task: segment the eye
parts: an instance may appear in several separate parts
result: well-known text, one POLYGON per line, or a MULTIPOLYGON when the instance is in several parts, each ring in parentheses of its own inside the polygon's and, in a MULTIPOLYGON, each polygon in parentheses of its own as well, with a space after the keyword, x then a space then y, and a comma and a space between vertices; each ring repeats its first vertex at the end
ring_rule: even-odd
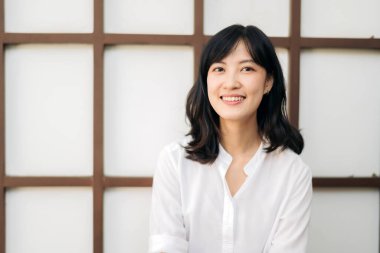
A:
POLYGON ((252 67, 246 66, 248 67, 243 67, 242 70, 244 72, 250 72, 255 71, 253 67, 252 67))
POLYGON ((212 71, 215 72, 223 72, 224 70, 224 68, 220 67, 215 67, 215 69, 214 67, 212 71))

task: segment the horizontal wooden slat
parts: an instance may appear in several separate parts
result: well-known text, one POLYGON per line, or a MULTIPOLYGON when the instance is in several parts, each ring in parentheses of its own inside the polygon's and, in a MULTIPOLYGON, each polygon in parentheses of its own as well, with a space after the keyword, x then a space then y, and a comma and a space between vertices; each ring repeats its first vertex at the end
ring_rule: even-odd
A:
MULTIPOLYGON (((2 40, 7 44, 36 43, 82 43, 91 44, 96 40, 104 41, 104 44, 147 44, 170 45, 192 45, 200 42, 195 40, 201 40, 203 44, 208 41, 212 36, 201 36, 201 37, 193 35, 164 35, 120 34, 105 34, 100 37, 93 34, 59 34, 31 33, 4 33, 0 38, 2 40)), ((272 43, 277 47, 283 47, 288 48, 290 45, 290 40, 286 37, 270 37, 272 43)))
POLYGON ((1 35, 0 40, 3 40, 7 44, 49 43, 78 43, 91 44, 95 41, 102 42, 105 44, 147 44, 170 45, 192 45, 196 37, 192 35, 151 35, 129 34, 106 34, 102 35, 86 34, 55 34, 33 33, 6 33, 1 35))
POLYGON ((150 177, 105 177, 104 180, 104 186, 107 187, 151 187, 152 185, 153 179, 150 177))
POLYGON ((340 38, 302 38, 300 41, 302 49, 303 48, 329 48, 362 49, 380 49, 380 39, 368 38, 370 39, 353 39, 355 38, 350 39, 344 38, 346 39, 340 38))
POLYGON ((104 34, 104 43, 107 44, 143 44, 176 45, 191 45, 195 37, 192 35, 150 35, 130 34, 104 34))
POLYGON ((55 34, 33 33, 3 33, 3 39, 4 43, 9 44, 13 44, 36 43, 67 43, 92 44, 96 37, 92 34, 55 34))
MULTIPOLYGON (((92 177, 27 177, 5 176, 4 181, 4 187, 22 187, 55 186, 92 186, 92 177)), ((338 177, 316 177, 312 179, 314 188, 331 187, 333 188, 338 187, 357 187, 380 188, 380 178, 376 177, 350 177, 346 178, 338 177)), ((152 187, 153 177, 104 177, 104 187, 152 187)))
MULTIPOLYGON (((105 34, 99 38, 92 34, 64 34, 26 33, 3 33, 0 38, 6 44, 33 43, 85 43, 90 44, 97 40, 103 41, 106 44, 141 44, 186 45, 191 45, 197 42, 194 40, 199 40, 199 36, 191 35, 162 35, 130 34, 105 34)), ((380 39, 376 38, 361 39, 357 38, 300 38, 300 44, 301 48, 341 48, 364 49, 380 49, 380 39)), ((290 38, 286 37, 270 37, 273 44, 277 47, 281 47, 290 48, 290 38)), ((203 42, 207 42, 212 36, 203 36, 203 42)))
POLYGON ((4 179, 4 187, 22 187, 55 186, 92 186, 92 177, 24 177, 6 176, 4 179))
POLYGON ((357 187, 380 188, 380 178, 376 177, 363 177, 359 178, 353 177, 345 178, 323 177, 316 177, 318 178, 313 178, 313 185, 315 188, 330 187, 334 188, 341 187, 357 187))

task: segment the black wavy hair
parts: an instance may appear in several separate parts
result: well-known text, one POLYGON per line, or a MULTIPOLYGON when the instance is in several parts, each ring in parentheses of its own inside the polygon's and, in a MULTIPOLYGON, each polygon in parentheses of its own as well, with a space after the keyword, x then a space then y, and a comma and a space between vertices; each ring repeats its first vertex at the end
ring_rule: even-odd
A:
POLYGON ((198 76, 196 81, 188 93, 186 105, 186 115, 191 125, 191 129, 187 135, 193 137, 185 148, 187 154, 187 158, 204 164, 209 163, 213 163, 217 157, 219 152, 220 130, 219 116, 214 110, 209 102, 207 90, 207 76, 209 68, 213 63, 221 61, 224 58, 234 49, 239 41, 244 42, 254 62, 264 68, 267 74, 267 78, 273 78, 273 86, 268 94, 264 95, 257 112, 257 119, 259 134, 270 144, 265 148, 266 152, 271 152, 280 147, 283 149, 289 148, 299 155, 301 153, 304 145, 303 139, 298 129, 292 126, 288 119, 286 111, 286 97, 284 76, 278 59, 273 46, 269 39, 261 30, 254 26, 232 25, 222 30, 213 36, 208 42, 204 48, 201 57, 198 76))

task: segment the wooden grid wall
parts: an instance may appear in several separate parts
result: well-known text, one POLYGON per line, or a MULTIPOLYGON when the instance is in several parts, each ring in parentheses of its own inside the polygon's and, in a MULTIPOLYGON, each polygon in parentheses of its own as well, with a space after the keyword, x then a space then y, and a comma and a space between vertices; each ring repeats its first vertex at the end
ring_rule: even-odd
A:
MULTIPOLYGON (((194 75, 196 75, 202 47, 209 38, 203 34, 203 0, 194 0, 194 35, 158 35, 114 34, 104 33, 103 0, 94 0, 94 32, 89 34, 69 34, 63 33, 59 34, 39 33, 4 33, 4 0, 0 0, 0 253, 5 253, 5 192, 7 188, 18 187, 64 186, 68 187, 75 186, 93 187, 93 243, 94 253, 103 253, 103 195, 106 188, 115 187, 150 187, 152 183, 152 177, 108 177, 104 175, 103 164, 104 151, 103 134, 104 119, 103 112, 104 99, 103 94, 104 48, 109 45, 124 44, 178 45, 188 45, 194 48, 194 75), (93 177, 18 177, 5 175, 5 101, 4 50, 7 45, 27 43, 71 43, 88 44, 93 46, 94 60, 94 103, 93 107, 94 115, 93 127, 94 131, 93 156, 93 177)), ((300 33, 301 21, 301 0, 290 0, 291 4, 290 23, 290 37, 270 37, 276 47, 288 48, 290 57, 289 64, 289 113, 291 122, 298 127, 299 111, 299 88, 300 66, 300 54, 302 49, 311 48, 380 49, 380 39, 316 38, 302 38, 300 33)), ((329 178, 319 177, 313 179, 313 187, 339 187, 380 188, 380 177, 363 177, 359 178, 333 177, 329 178)))

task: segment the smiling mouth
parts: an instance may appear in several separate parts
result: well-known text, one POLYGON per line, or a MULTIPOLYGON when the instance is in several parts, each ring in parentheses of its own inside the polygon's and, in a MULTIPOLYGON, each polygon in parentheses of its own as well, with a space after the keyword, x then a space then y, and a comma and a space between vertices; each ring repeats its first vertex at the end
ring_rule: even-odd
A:
POLYGON ((246 98, 243 96, 222 96, 220 97, 223 101, 230 102, 239 102, 244 100, 246 98))

